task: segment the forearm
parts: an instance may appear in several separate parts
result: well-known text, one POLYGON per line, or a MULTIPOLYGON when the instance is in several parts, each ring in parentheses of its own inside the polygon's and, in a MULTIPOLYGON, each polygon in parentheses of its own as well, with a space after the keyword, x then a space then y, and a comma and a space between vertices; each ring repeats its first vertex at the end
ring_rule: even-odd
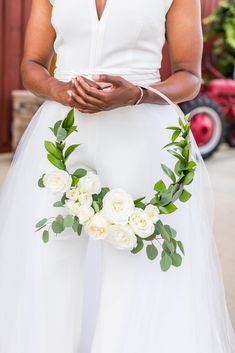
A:
MULTIPOLYGON (((151 84, 151 88, 152 87, 157 89, 171 99, 173 102, 178 103, 185 101, 190 100, 197 96, 200 89, 201 83, 201 77, 196 76, 192 73, 181 70, 183 71, 178 71, 173 74, 166 80, 155 84, 151 84)), ((167 103, 161 98, 154 93, 148 90, 144 89, 144 95, 141 103, 165 104, 167 103)))
POLYGON ((21 72, 23 84, 26 89, 30 91, 34 94, 45 99, 50 100, 57 100, 57 90, 64 84, 58 80, 51 76, 48 70, 40 64, 33 61, 29 61, 23 60, 21 67, 21 72))

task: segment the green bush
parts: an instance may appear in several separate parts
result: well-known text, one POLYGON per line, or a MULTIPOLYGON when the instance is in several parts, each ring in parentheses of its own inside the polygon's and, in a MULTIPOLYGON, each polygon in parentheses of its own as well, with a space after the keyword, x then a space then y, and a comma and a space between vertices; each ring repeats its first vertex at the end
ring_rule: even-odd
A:
POLYGON ((206 42, 210 38, 215 38, 213 45, 213 53, 217 61, 219 70, 227 77, 233 77, 234 70, 235 56, 235 0, 223 0, 210 16, 205 19, 203 23, 207 25, 204 37, 206 42))

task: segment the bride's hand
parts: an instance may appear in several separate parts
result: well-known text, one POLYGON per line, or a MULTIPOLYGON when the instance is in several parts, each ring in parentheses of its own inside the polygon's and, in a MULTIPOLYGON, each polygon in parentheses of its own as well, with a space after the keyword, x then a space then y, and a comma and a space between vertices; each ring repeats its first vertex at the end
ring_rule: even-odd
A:
POLYGON ((119 76, 106 75, 93 76, 94 81, 89 80, 81 76, 73 80, 74 88, 76 89, 68 90, 68 94, 74 102, 74 107, 80 111, 84 113, 89 113, 91 114, 96 112, 109 110, 123 106, 131 105, 135 104, 140 97, 140 91, 138 87, 126 80, 119 76), (99 82, 110 84, 111 88, 107 90, 101 88, 99 82))

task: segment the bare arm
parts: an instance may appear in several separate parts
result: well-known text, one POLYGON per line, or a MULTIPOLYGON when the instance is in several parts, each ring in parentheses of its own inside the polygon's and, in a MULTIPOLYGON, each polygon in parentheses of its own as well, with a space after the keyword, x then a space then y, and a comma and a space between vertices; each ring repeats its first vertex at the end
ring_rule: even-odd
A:
POLYGON ((72 82, 66 83, 60 81, 52 77, 49 72, 49 69, 52 57, 54 53, 53 46, 55 40, 56 34, 51 22, 51 17, 52 7, 49 0, 33 0, 30 16, 26 32, 23 58, 21 66, 21 71, 23 83, 26 89, 43 98, 56 101, 66 105, 74 105, 73 99, 68 95, 67 91, 74 88, 72 82))
MULTIPOLYGON (((158 89, 176 103, 192 99, 198 94, 201 84, 201 61, 203 45, 201 23, 200 0, 192 0, 188 1, 182 0, 174 0, 172 5, 167 15, 166 26, 167 39, 172 67, 172 75, 166 80, 152 86, 158 89)), ((145 91, 143 102, 155 103, 155 102, 159 103, 161 99, 151 92, 145 91)))

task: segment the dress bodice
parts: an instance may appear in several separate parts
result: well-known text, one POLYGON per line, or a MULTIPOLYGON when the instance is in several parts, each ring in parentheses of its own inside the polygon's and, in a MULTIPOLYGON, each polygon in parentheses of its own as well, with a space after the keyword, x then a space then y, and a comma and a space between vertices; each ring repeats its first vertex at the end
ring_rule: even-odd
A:
POLYGON ((79 74, 90 76, 94 74, 106 73, 124 76, 131 81, 154 82, 160 80, 159 71, 161 66, 162 54, 162 49, 165 39, 165 24, 166 14, 173 0, 127 0, 107 0, 104 11, 100 20, 98 18, 95 0, 50 0, 53 6, 52 15, 52 23, 57 35, 54 46, 57 57, 57 64, 55 72, 55 77, 66 81, 79 74))

